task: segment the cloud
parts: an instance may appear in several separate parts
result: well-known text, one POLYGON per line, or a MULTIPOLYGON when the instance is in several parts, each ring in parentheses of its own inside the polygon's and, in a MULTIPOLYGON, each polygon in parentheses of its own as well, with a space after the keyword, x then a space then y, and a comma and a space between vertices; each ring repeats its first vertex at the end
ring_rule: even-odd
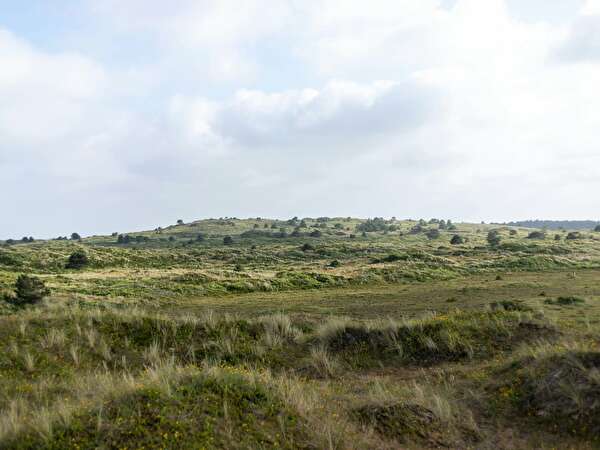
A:
POLYGON ((219 143, 249 149, 274 149, 285 154, 299 148, 307 152, 315 151, 320 153, 333 152, 343 145, 346 154, 362 142, 383 134, 398 134, 419 127, 433 112, 433 96, 429 90, 415 82, 400 83, 385 81, 362 84, 350 82, 332 81, 319 90, 310 88, 305 89, 271 93, 255 90, 240 90, 229 100, 219 103, 210 102, 204 99, 183 99, 177 96, 173 101, 173 111, 184 125, 187 135, 209 140, 213 144, 219 143))
MULTIPOLYGON (((600 62, 600 10, 596 14, 584 14, 577 19, 575 23, 571 26, 567 37, 557 51, 557 56, 559 60, 569 63, 576 62, 581 62, 596 63, 600 62)), ((593 10, 583 10, 587 12, 593 10)))
POLYGON ((350 215, 441 216, 477 220, 593 215, 600 205, 589 193, 600 187, 596 136, 600 123, 600 68, 596 62, 597 1, 588 1, 573 21, 519 20, 503 0, 411 1, 374 0, 368 3, 351 0, 250 2, 183 0, 179 2, 98 0, 90 3, 82 19, 93 31, 80 31, 83 39, 95 33, 108 37, 97 55, 92 45, 54 51, 34 47, 19 31, 0 30, 0 186, 6 193, 17 183, 25 184, 6 206, 11 213, 0 231, 11 234, 64 234, 78 222, 80 233, 155 226, 183 215, 189 218, 226 215, 350 215), (107 57, 117 45, 125 57, 116 62, 107 57), (39 217, 60 216, 53 228, 39 217), (30 229, 21 229, 24 218, 31 218, 30 229))
MULTIPOLYGON (((101 97, 106 87, 106 75, 102 68, 89 59, 77 54, 63 53, 50 55, 37 51, 25 42, 6 30, 0 29, 0 59, 2 63, 0 74, 0 133, 3 137, 5 146, 20 146, 26 142, 40 144, 49 139, 57 139, 77 130, 83 125, 81 119, 88 103, 101 97)), ((4 152, 10 151, 5 147, 4 152)))

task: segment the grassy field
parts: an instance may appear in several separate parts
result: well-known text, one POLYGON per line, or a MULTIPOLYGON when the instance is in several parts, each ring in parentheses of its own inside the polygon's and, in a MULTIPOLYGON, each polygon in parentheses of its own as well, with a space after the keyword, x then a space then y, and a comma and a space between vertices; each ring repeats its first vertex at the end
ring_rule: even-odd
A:
POLYGON ((544 238, 529 235, 534 230, 493 225, 406 221, 367 221, 349 218, 283 220, 227 218, 180 224, 145 232, 67 240, 4 243, 0 251, 0 355, 0 448, 225 448, 391 449, 395 448, 552 449, 600 449, 600 233, 547 232, 544 238), (50 288, 51 294, 36 306, 16 307, 12 301, 15 281, 20 274, 35 275, 50 288), (70 254, 82 249, 89 259, 82 269, 66 269, 70 254))

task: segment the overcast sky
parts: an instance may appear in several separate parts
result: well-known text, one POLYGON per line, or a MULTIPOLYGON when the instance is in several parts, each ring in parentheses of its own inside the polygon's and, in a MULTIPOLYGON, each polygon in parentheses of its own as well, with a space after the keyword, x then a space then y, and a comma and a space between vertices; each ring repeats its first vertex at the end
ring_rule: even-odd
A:
POLYGON ((528 218, 599 219, 600 211, 600 0, 198 0, 0 0, 0 238, 130 231, 204 217, 374 216, 499 221, 528 218))

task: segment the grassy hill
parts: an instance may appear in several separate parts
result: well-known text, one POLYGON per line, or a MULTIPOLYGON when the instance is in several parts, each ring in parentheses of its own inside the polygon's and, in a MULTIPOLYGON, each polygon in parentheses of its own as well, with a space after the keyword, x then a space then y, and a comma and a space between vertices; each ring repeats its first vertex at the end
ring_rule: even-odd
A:
POLYGON ((0 369, 0 448, 15 448, 598 448, 600 427, 600 232, 531 234, 531 229, 494 225, 343 218, 283 220, 230 218, 179 224, 155 230, 67 240, 10 243, 0 246, 0 369), (19 309, 12 302, 15 280, 23 273, 39 277, 52 291, 41 303, 19 309), (67 268, 69 256, 82 250, 88 259, 80 269, 67 268))

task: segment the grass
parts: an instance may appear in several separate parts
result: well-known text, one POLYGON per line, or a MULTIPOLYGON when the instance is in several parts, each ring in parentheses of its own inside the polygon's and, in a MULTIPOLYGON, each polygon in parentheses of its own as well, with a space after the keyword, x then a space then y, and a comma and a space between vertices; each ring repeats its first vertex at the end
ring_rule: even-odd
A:
POLYGON ((485 242, 488 230, 499 226, 457 224, 457 230, 441 230, 439 239, 428 239, 424 233, 438 225, 427 224, 423 233, 410 234, 414 221, 395 221, 396 231, 357 233, 358 219, 336 218, 325 222, 308 219, 298 238, 289 235, 294 228, 285 221, 222 219, 165 227, 161 230, 129 234, 149 238, 140 243, 116 244, 114 237, 96 236, 79 242, 47 241, 0 247, 0 292, 9 296, 19 273, 33 274, 43 279, 53 292, 43 303, 20 309, 0 300, 0 448, 8 448, 306 448, 598 448, 600 394, 600 243, 589 233, 577 241, 527 240, 530 230, 500 228, 501 244, 492 248, 485 242), (69 255, 82 247, 89 257, 89 265, 78 270, 64 268, 69 255), (449 239, 456 233, 468 239, 463 245, 449 245, 449 239), (233 236, 234 245, 223 246, 223 236, 233 236), (323 233, 318 239, 307 235, 316 228, 323 233), (246 233, 257 229, 268 233, 246 233))

